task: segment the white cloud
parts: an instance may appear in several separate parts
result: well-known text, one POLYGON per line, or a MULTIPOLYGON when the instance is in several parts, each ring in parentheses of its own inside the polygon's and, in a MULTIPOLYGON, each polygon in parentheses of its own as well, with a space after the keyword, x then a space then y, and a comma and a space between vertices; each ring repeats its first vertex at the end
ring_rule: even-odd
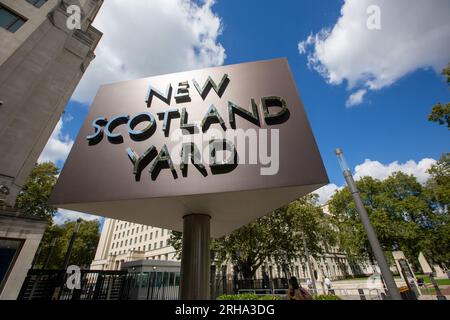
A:
POLYGON ((317 190, 315 193, 319 195, 319 204, 323 205, 324 204, 333 196, 336 191, 340 189, 336 184, 329 184, 317 190))
POLYGON ((59 161, 65 161, 73 145, 74 141, 67 135, 62 134, 63 125, 63 121, 64 120, 60 119, 57 124, 50 138, 40 156, 38 160, 39 163, 50 161, 56 163, 59 161))
POLYGON ((54 217, 53 222, 58 225, 63 224, 68 221, 75 221, 80 218, 88 221, 99 220, 102 218, 101 217, 84 213, 77 212, 64 209, 58 209, 58 211, 54 217))
POLYGON ((73 121, 74 119, 73 115, 69 113, 65 113, 64 115, 63 113, 62 119, 63 117, 63 121, 67 123, 73 121))
MULTIPOLYGON (((450 49, 450 20, 448 16, 450 9, 450 0, 346 0, 341 9, 341 16, 335 25, 329 29, 323 29, 316 34, 312 34, 298 45, 299 53, 308 55, 308 65, 320 73, 330 84, 337 85, 347 81, 348 89, 357 91, 362 89, 377 90, 391 85, 404 76, 418 69, 432 68, 439 73, 448 62, 450 49), (372 5, 380 7, 381 19, 381 30, 369 30, 366 23, 370 17, 366 10, 372 5)), ((360 99, 353 100, 355 104, 363 102, 363 94, 360 99)))
MULTIPOLYGON (((384 180, 396 172, 401 172, 415 176, 420 183, 424 183, 428 180, 430 176, 427 172, 430 167, 436 163, 436 160, 429 158, 425 158, 416 163, 413 159, 402 164, 397 161, 384 165, 378 161, 374 161, 367 159, 361 164, 356 166, 354 172, 353 176, 355 180, 358 180, 365 176, 369 176, 375 179, 384 180)), ((345 186, 338 186, 335 184, 330 184, 317 190, 315 193, 319 195, 319 204, 325 204, 329 201, 336 191, 341 189, 345 186)))
POLYGON ((225 59, 225 50, 217 40, 222 30, 222 24, 220 19, 212 10, 213 0, 202 1, 201 4, 192 0, 133 0, 133 4, 129 5, 122 0, 110 0, 105 2, 94 24, 104 35, 96 51, 96 58, 91 64, 74 94, 73 99, 83 102, 90 102, 100 86, 104 84, 161 74, 212 66, 222 65, 225 59))
POLYGON ((362 103, 365 95, 367 92, 367 90, 365 89, 361 89, 355 92, 356 93, 351 94, 346 103, 346 107, 352 107, 358 105, 362 103))
POLYGON ((385 179, 394 173, 399 171, 407 174, 415 176, 420 183, 424 183, 428 180, 430 176, 427 171, 430 167, 436 163, 436 160, 430 158, 426 158, 421 160, 417 164, 415 161, 411 160, 404 163, 400 163, 396 161, 389 164, 385 165, 377 161, 366 159, 364 163, 356 166, 355 168, 354 177, 357 180, 364 176, 369 176, 381 180, 385 179))

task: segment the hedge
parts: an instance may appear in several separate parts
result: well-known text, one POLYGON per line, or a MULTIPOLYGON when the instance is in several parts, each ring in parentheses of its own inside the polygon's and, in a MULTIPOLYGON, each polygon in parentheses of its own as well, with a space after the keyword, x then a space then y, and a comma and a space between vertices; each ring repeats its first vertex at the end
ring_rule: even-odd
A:
POLYGON ((229 295, 222 295, 217 298, 217 300, 280 300, 279 296, 269 295, 259 296, 255 294, 251 293, 245 293, 247 294, 229 295))

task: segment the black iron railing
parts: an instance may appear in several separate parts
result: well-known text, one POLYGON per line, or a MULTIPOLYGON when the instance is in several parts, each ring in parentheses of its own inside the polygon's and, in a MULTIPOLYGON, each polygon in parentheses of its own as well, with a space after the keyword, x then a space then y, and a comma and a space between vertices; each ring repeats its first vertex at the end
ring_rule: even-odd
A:
MULTIPOLYGON (((179 285, 180 277, 179 272, 140 272, 112 271, 80 270, 79 287, 71 289, 67 284, 72 282, 65 270, 29 270, 18 298, 20 300, 177 300, 179 296, 179 285)), ((236 294, 248 290, 256 290, 261 293, 266 290, 267 294, 288 288, 287 278, 245 280, 237 279, 232 280, 221 277, 217 277, 211 287, 211 298, 215 299, 222 294, 236 294)))
POLYGON ((69 288, 66 282, 72 282, 65 270, 29 270, 28 274, 24 282, 18 300, 174 300, 178 299, 179 281, 179 273, 171 272, 156 272, 130 273, 126 271, 107 271, 81 270, 80 275, 79 288, 69 288))
POLYGON ((126 293, 124 290, 126 287, 127 271, 103 271, 81 270, 80 275, 80 283, 79 288, 69 289, 67 286, 68 275, 65 270, 29 270, 28 274, 24 282, 18 300, 120 300, 126 298, 126 293))

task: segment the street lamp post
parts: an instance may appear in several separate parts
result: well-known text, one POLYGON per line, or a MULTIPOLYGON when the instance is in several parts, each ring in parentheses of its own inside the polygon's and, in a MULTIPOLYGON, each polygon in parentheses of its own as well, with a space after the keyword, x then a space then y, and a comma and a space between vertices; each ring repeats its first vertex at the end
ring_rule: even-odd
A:
POLYGON ((57 239, 55 235, 52 240, 49 248, 49 252, 48 253, 45 261, 43 265, 42 269, 45 269, 44 270, 48 268, 48 263, 49 265, 50 259, 51 258, 55 245, 56 247, 56 243, 57 239))
POLYGON ((81 219, 78 219, 74 228, 74 232, 72 234, 67 251, 65 255, 63 267, 63 270, 67 269, 72 251, 75 239, 76 239, 76 235, 78 234, 81 224, 81 219))
POLYGON ((31 270, 34 269, 35 265, 37 262, 39 260, 42 249, 42 246, 39 246, 37 252, 34 257, 30 268, 31 270))
POLYGON ((309 272, 310 280, 311 278, 312 289, 314 293, 314 294, 318 294, 316 284, 316 282, 312 266, 310 259, 309 251, 307 247, 305 236, 303 234, 303 243, 305 258, 306 258, 307 268, 309 272))
POLYGON ((371 223, 370 219, 364 206, 350 170, 343 155, 343 152, 339 147, 336 152, 342 171, 348 187, 351 193, 361 220, 368 237, 368 239, 386 285, 390 299, 395 300, 402 300, 401 296, 396 285, 394 278, 391 272, 375 231, 371 223))

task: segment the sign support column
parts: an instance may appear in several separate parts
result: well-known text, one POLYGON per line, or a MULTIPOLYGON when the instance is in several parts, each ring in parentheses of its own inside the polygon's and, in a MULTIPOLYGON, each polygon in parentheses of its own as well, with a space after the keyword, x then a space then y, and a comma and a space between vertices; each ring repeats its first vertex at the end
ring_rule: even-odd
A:
POLYGON ((362 201, 359 192, 353 179, 353 177, 347 164, 344 158, 342 150, 339 148, 335 150, 348 187, 351 193, 356 206, 356 209, 359 215, 365 230, 374 255, 380 269, 382 276, 387 288, 389 297, 392 300, 402 300, 402 298, 397 287, 388 263, 378 239, 377 235, 371 223, 370 219, 362 201))
POLYGON ((183 217, 182 259, 181 260, 180 291, 180 300, 210 300, 210 290, 209 286, 210 276, 210 216, 202 214, 190 214, 183 217))

